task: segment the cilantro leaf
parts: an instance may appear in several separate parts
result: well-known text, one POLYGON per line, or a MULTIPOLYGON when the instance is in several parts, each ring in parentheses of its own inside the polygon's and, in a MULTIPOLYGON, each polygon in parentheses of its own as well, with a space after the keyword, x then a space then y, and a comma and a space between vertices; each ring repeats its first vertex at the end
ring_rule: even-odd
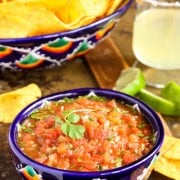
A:
POLYGON ((82 126, 81 125, 77 125, 71 124, 69 127, 69 136, 73 139, 79 139, 83 137, 85 130, 86 129, 82 126))
POLYGON ((85 130, 85 128, 81 125, 75 124, 73 123, 77 123, 80 119, 80 116, 77 114, 73 112, 73 110, 69 111, 71 110, 65 110, 67 111, 63 111, 64 121, 59 122, 58 118, 57 121, 58 119, 58 123, 60 123, 61 129, 65 135, 66 135, 72 138, 73 139, 79 139, 83 137, 85 130))
POLYGON ((155 141, 156 143, 156 134, 155 133, 150 136, 150 139, 154 145, 155 141))
POLYGON ((64 110, 62 113, 65 119, 69 116, 70 112, 71 113, 73 112, 70 110, 64 110))
POLYGON ((138 128, 141 129, 145 128, 146 126, 146 124, 145 124, 141 123, 143 124, 138 124, 138 128))
POLYGON ((55 126, 57 126, 63 124, 63 122, 60 118, 56 116, 55 119, 55 126))
POLYGON ((68 121, 73 123, 77 123, 80 119, 80 116, 74 113, 70 113, 67 118, 68 121))
POLYGON ((106 98, 101 96, 98 96, 94 95, 96 96, 92 95, 94 96, 90 96, 87 98, 97 101, 101 101, 102 102, 106 100, 106 98))
POLYGON ((66 121, 74 123, 77 123, 80 119, 79 115, 74 113, 72 109, 72 111, 68 110, 64 111, 63 110, 63 115, 66 121))
POLYGON ((70 125, 71 124, 64 123, 61 125, 61 129, 65 135, 69 135, 70 125))
POLYGON ((29 116, 32 118, 36 120, 40 120, 48 118, 49 114, 47 112, 35 111, 29 116))
POLYGON ((69 103, 73 102, 73 98, 70 98, 66 97, 64 98, 63 99, 64 103, 69 103))

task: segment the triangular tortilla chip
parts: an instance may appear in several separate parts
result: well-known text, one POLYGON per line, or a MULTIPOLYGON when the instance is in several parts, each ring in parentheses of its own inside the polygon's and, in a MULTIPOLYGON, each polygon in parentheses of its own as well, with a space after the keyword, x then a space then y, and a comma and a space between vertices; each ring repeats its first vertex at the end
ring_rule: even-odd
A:
POLYGON ((166 152, 165 149, 163 153, 162 151, 162 155, 167 158, 171 159, 175 159, 180 161, 180 139, 178 138, 172 137, 174 136, 170 136, 167 138, 166 136, 165 141, 169 141, 165 143, 168 144, 170 144, 170 147, 166 149, 166 152))
POLYGON ((7 38, 24 37, 28 36, 29 30, 31 25, 23 19, 21 19, 17 16, 13 16, 7 15, 9 16, 4 15, 4 13, 0 13, 0 37, 3 38, 7 38))
MULTIPOLYGON (((11 24, 11 28, 13 26, 14 30, 13 31, 15 36, 13 37, 19 37, 22 33, 21 37, 30 36, 41 35, 59 32, 69 29, 69 26, 60 21, 60 20, 55 14, 53 11, 51 11, 44 6, 40 4, 33 4, 13 2, 10 2, 6 3, 0 3, 0 17, 6 17, 5 21, 6 25, 7 26, 1 26, 1 31, 4 31, 5 34, 7 29, 11 24)), ((9 34, 11 33, 7 33, 7 37, 9 38, 9 34)))
POLYGON ((154 169, 155 171, 168 177, 173 179, 178 180, 180 179, 180 161, 178 160, 168 159, 162 156, 160 157, 159 157, 156 161, 154 165, 154 169))
POLYGON ((35 84, 31 84, 19 89, 5 93, 0 95, 0 122, 7 123, 11 123, 17 114, 26 106, 37 99, 37 98, 41 97, 41 91, 39 87, 35 84))
POLYGON ((108 15, 112 14, 120 5, 123 1, 124 0, 114 0, 109 2, 109 7, 107 12, 105 13, 108 15))

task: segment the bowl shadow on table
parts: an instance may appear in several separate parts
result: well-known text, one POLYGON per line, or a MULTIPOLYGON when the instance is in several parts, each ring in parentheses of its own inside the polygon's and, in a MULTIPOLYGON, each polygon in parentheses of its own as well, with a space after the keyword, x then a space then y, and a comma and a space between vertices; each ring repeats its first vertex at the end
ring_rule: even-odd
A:
POLYGON ((17 72, 11 71, 0 71, 0 93, 6 92, 15 89, 19 88, 31 83, 35 83, 39 86, 42 91, 42 95, 47 95, 51 93, 57 92, 70 89, 84 87, 98 87, 97 83, 88 66, 82 58, 78 58, 76 59, 75 59, 70 62, 66 63, 59 67, 55 67, 50 69, 46 69, 27 71, 21 71, 17 72))

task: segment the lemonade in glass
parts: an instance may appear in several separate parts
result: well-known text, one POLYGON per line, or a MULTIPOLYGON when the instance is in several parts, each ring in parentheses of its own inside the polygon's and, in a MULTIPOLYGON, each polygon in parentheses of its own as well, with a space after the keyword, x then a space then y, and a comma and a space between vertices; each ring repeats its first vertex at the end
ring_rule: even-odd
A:
POLYGON ((146 66, 146 70, 144 73, 146 77, 150 84, 162 85, 168 81, 173 80, 180 84, 180 1, 176 1, 172 0, 171 1, 163 0, 157 1, 159 0, 143 0, 137 4, 137 10, 134 22, 133 33, 133 44, 132 46, 134 54, 140 63, 146 66), (155 82, 150 82, 153 80, 155 82), (153 76, 157 75, 157 77, 153 76))

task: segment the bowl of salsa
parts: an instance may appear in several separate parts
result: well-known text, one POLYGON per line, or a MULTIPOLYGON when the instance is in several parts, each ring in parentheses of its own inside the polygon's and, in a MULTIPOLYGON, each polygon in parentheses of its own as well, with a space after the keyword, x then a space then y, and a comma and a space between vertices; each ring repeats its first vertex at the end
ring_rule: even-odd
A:
POLYGON ((92 88, 82 88, 61 92, 44 97, 34 102, 21 111, 14 120, 9 130, 9 143, 12 153, 15 166, 17 171, 23 179, 28 180, 40 179, 45 180, 69 180, 73 179, 84 180, 95 180, 136 179, 142 179, 148 176, 151 170, 152 165, 159 153, 163 140, 164 135, 163 126, 157 114, 148 106, 141 101, 133 97, 116 91, 104 89, 92 88))

